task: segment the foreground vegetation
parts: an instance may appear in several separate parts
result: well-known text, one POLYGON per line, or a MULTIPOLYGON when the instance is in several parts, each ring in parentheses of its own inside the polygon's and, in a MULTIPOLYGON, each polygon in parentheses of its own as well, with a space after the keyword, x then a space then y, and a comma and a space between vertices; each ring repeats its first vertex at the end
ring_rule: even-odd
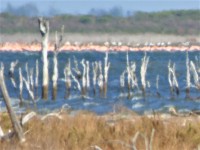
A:
MULTIPOLYGON (((23 127, 25 134, 26 142, 22 144, 18 143, 17 139, 14 137, 9 141, 1 141, 0 146, 2 150, 15 149, 41 149, 46 150, 63 149, 84 150, 98 148, 112 150, 133 149, 133 139, 138 131, 141 135, 136 139, 135 146, 139 149, 145 149, 145 142, 144 137, 146 137, 148 141, 151 139, 152 130, 155 129, 155 133, 152 138, 152 149, 157 150, 161 149, 164 150, 180 150, 178 149, 187 150, 197 150, 200 143, 200 120, 197 116, 183 117, 164 117, 160 115, 155 115, 151 117, 137 115, 132 112, 125 110, 113 114, 109 114, 102 116, 97 116, 94 114, 86 112, 80 112, 74 115, 62 111, 58 116, 50 116, 45 118, 38 115, 33 118, 26 124, 23 127)), ((8 117, 6 113, 2 113, 0 116, 0 123, 4 131, 10 129, 11 125, 8 117)))
MULTIPOLYGON (((59 15, 49 18, 51 26, 52 31, 59 29, 61 24, 66 26, 65 32, 78 33, 95 33, 99 32, 104 33, 144 33, 148 32, 152 33, 169 34, 177 34, 181 35, 188 34, 193 34, 197 35, 200 34, 200 28, 199 24, 200 16, 200 10, 177 10, 175 11, 152 12, 150 13, 142 12, 138 12, 130 15, 126 17, 120 16, 113 16, 108 14, 100 16, 88 15, 69 15, 67 14, 63 15, 59 15)), ((16 15, 8 13, 1 13, 0 16, 1 23, 0 24, 0 29, 1 34, 4 33, 11 33, 9 34, 18 33, 34 33, 38 32, 37 17, 16 16, 16 15)))

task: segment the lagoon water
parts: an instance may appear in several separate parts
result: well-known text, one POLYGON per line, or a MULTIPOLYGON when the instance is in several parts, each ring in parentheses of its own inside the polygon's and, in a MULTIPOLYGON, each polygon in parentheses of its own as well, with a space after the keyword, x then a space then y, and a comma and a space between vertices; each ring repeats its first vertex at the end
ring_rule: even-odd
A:
MULTIPOLYGON (((146 97, 144 98, 140 90, 135 90, 134 95, 131 99, 127 99, 127 88, 124 93, 121 93, 120 88, 119 78, 126 66, 126 52, 109 52, 109 60, 111 63, 108 79, 108 89, 107 98, 100 98, 98 91, 96 96, 94 96, 92 90, 92 66, 90 69, 91 88, 88 93, 87 97, 83 99, 80 93, 76 88, 75 84, 72 85, 71 95, 68 99, 64 99, 65 91, 65 84, 63 71, 67 61, 70 57, 72 66, 74 66, 73 57, 76 57, 79 63, 82 59, 88 60, 91 62, 96 61, 100 61, 104 62, 105 53, 92 51, 92 52, 87 51, 81 52, 74 52, 66 51, 58 54, 59 75, 58 86, 58 96, 56 101, 51 100, 51 83, 50 81, 49 96, 49 100, 44 101, 39 98, 37 101, 37 112, 43 113, 56 110, 62 107, 63 105, 74 110, 87 110, 92 111, 98 114, 103 114, 109 112, 115 111, 115 108, 122 106, 141 114, 154 112, 168 112, 168 108, 172 106, 176 107, 179 112, 185 112, 193 110, 200 110, 200 98, 195 100, 189 100, 185 99, 186 75, 186 52, 146 52, 150 59, 148 66, 146 79, 150 82, 150 87, 148 87, 146 97), (180 89, 180 95, 171 100, 170 91, 168 80, 168 70, 167 66, 169 61, 170 60, 176 64, 176 74, 180 89), (157 97, 156 80, 157 75, 159 75, 159 87, 158 91, 162 97, 157 97)), ((13 106, 17 112, 25 111, 27 109, 35 109, 28 96, 25 86, 23 92, 24 100, 26 104, 24 107, 19 108, 19 101, 18 97, 19 93, 19 88, 14 88, 8 75, 10 64, 12 61, 19 60, 19 63, 15 69, 15 79, 18 86, 19 82, 18 68, 21 67, 23 71, 23 75, 26 76, 25 68, 25 64, 28 63, 29 68, 35 68, 35 64, 36 60, 39 60, 40 75, 39 80, 39 97, 41 94, 41 82, 42 76, 41 71, 42 67, 41 54, 40 52, 0 52, 0 62, 3 62, 5 66, 4 74, 8 91, 12 101, 13 106)), ((136 72, 139 83, 139 87, 141 87, 140 74, 141 60, 144 55, 144 52, 129 52, 129 61, 136 61, 136 72)), ((200 52, 189 52, 189 59, 195 61, 195 57, 200 57, 200 52)), ((200 96, 200 92, 192 86, 191 91, 191 96, 195 98, 200 96)), ((53 55, 50 51, 49 56, 49 67, 50 75, 52 75, 52 61, 53 55)), ((0 94, 0 111, 6 110, 1 93, 0 94)), ((82 69, 82 66, 79 64, 79 68, 82 69)), ((193 79, 191 76, 191 80, 193 84, 193 79)))

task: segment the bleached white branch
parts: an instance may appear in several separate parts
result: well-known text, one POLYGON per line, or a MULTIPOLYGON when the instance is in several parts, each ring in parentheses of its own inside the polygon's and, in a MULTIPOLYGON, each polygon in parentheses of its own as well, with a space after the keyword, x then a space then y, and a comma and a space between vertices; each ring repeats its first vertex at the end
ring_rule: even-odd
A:
POLYGON ((27 89, 29 94, 31 98, 31 100, 34 100, 34 94, 32 90, 31 89, 30 85, 30 81, 26 80, 23 76, 23 80, 27 89))
POLYGON ((90 82, 89 71, 89 66, 90 68, 89 63, 89 61, 86 61, 86 86, 89 90, 90 86, 90 82))
POLYGON ((156 80, 156 88, 158 91, 159 87, 159 75, 157 75, 156 80))
POLYGON ((149 57, 146 56, 146 52, 144 56, 142 59, 142 63, 140 71, 141 79, 142 86, 145 91, 146 88, 146 74, 147 68, 149 61, 149 57))
POLYGON ((35 72, 36 70, 35 75, 35 86, 38 87, 38 83, 39 69, 38 60, 36 60, 36 65, 35 72))
POLYGON ((35 112, 31 112, 27 114, 22 118, 22 120, 21 124, 24 125, 32 118, 37 115, 36 114, 35 112))
POLYGON ((190 69, 189 60, 188 51, 186 54, 186 87, 189 88, 191 87, 190 74, 190 69))
POLYGON ((199 77, 194 63, 192 62, 194 61, 190 61, 190 67, 191 71, 193 74, 194 83, 197 88, 200 88, 199 77))
POLYGON ((50 113, 46 115, 41 118, 41 120, 44 120, 49 117, 55 117, 61 120, 62 120, 62 115, 61 117, 59 113, 50 113))

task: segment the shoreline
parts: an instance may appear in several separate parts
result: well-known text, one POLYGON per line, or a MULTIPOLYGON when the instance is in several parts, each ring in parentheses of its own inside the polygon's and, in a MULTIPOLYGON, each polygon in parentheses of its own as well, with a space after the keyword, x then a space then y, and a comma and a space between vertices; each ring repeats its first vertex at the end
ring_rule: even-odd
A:
MULTIPOLYGON (((73 44, 73 45, 68 42, 66 42, 61 48, 59 51, 97 51, 101 52, 110 51, 117 51, 121 52, 126 51, 133 51, 137 52, 138 51, 166 51, 170 52, 181 51, 200 51, 200 45, 196 45, 198 44, 188 46, 182 45, 159 45, 144 46, 146 45, 138 46, 133 46, 121 45, 117 45, 107 46, 99 44, 93 44, 91 43, 79 45, 80 44, 73 44)), ((21 52, 25 51, 36 52, 41 51, 41 44, 38 43, 34 44, 13 42, 8 42, 0 44, 0 51, 21 52)), ((49 44, 49 51, 53 51, 54 50, 54 46, 53 44, 49 44)))

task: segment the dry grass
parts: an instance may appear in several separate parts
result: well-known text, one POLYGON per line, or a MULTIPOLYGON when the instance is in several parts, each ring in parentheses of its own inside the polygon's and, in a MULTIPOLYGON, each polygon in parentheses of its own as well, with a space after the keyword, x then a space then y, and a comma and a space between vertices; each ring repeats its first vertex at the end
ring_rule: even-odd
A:
MULTIPOLYGON (((69 41, 73 43, 73 42, 77 41, 81 43, 87 43, 91 42, 96 43, 103 43, 107 41, 111 41, 122 42, 123 44, 127 44, 129 42, 133 44, 139 43, 143 44, 146 42, 151 42, 155 43, 160 42, 169 42, 169 41, 173 43, 180 42, 184 42, 188 41, 195 42, 200 42, 200 36, 198 35, 186 35, 182 36, 176 35, 156 34, 152 33, 140 34, 118 34, 120 33, 115 34, 95 33, 84 34, 78 33, 65 33, 64 38, 65 41, 69 41)), ((13 35, 5 34, 0 34, 0 43, 11 42, 25 42, 30 43, 34 41, 41 41, 41 38, 39 32, 38 34, 22 33, 18 33, 16 34, 11 34, 13 35)), ((50 41, 54 42, 55 40, 55 36, 53 32, 50 36, 50 41)))
MULTIPOLYGON (((153 150, 180 150, 196 150, 200 142, 200 117, 189 117, 185 118, 179 117, 171 117, 167 119, 164 119, 159 116, 155 116, 151 118, 144 116, 140 116, 130 113, 108 114, 104 116, 97 116, 94 114, 86 112, 81 112, 74 116, 71 116, 67 113, 61 113, 62 119, 59 119, 55 117, 49 117, 42 121, 40 116, 35 117, 26 124, 23 128, 25 132, 28 131, 25 135, 26 139, 26 143, 22 144, 17 142, 16 138, 13 138, 9 141, 4 141, 0 142, 1 150, 19 149, 30 150, 74 150, 88 150, 92 149, 91 146, 97 145, 104 150, 125 150, 130 148, 123 145, 123 142, 127 144, 131 145, 131 140, 134 136, 137 131, 144 134, 149 138, 153 127, 155 130, 155 134, 153 140, 153 150)), ((1 115, 0 124, 4 130, 10 127, 10 122, 5 120, 9 119, 1 115)), ((145 144, 143 138, 139 137, 137 140, 136 145, 139 150, 145 149, 145 144)))

